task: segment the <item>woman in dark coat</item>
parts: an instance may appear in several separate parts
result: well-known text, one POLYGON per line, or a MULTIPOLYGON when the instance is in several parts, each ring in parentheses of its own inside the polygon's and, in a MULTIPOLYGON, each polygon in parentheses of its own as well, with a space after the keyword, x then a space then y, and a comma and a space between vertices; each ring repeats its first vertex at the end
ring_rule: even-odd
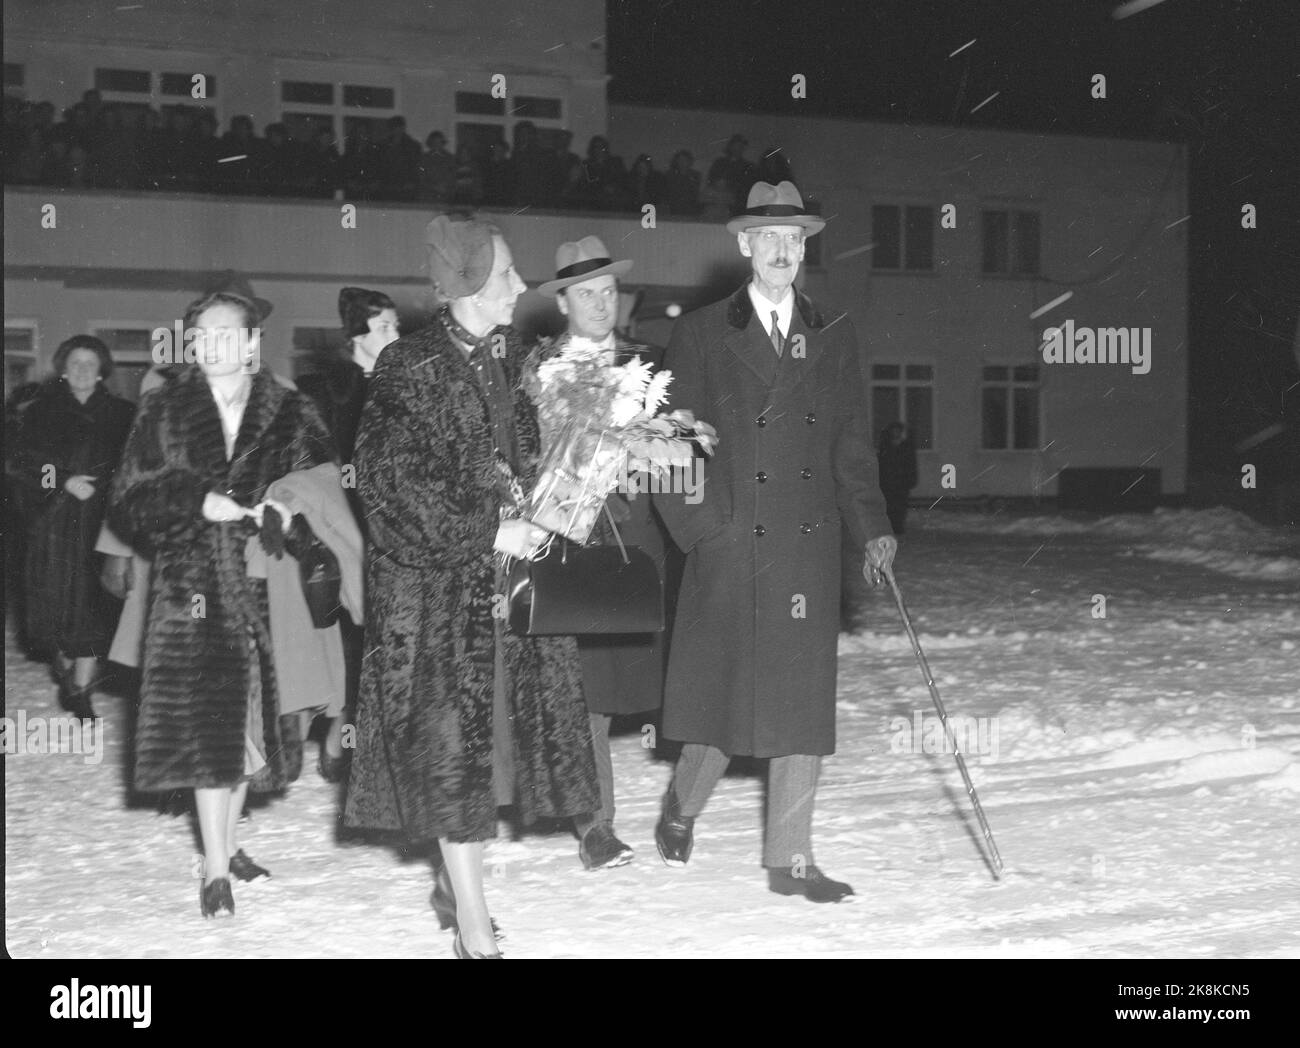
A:
MULTIPOLYGON (((375 365, 380 352, 399 337, 397 309, 391 298, 382 292, 355 287, 345 287, 340 290, 338 305, 344 335, 348 339, 349 355, 334 358, 320 371, 299 379, 298 387, 315 402, 345 464, 352 463, 357 431, 375 365)), ((333 717, 317 763, 320 774, 330 783, 342 780, 346 762, 342 742, 342 729, 346 716, 333 717)), ((362 653, 363 630, 347 619, 342 625, 347 666, 346 710, 354 711, 362 653)), ((353 505, 359 523, 364 527, 364 517, 354 498, 353 505)), ((355 495, 355 488, 348 488, 348 495, 355 495)))
POLYGON ((885 498, 887 513, 894 535, 903 535, 908 505, 909 492, 917 485, 918 473, 916 451, 907 427, 903 422, 894 421, 881 432, 877 455, 879 470, 879 486, 885 498))
MULTIPOLYGON (((282 477, 335 459, 331 440, 309 398, 276 382, 270 371, 257 367, 262 312, 255 299, 220 291, 197 300, 186 312, 185 330, 200 329, 199 363, 185 368, 143 398, 111 493, 109 523, 117 535, 152 561, 142 663, 141 701, 136 736, 135 787, 150 793, 193 787, 205 856, 201 909, 204 916, 233 914, 229 875, 245 880, 267 874, 236 846, 235 833, 247 789, 276 790, 287 785, 300 742, 285 733, 295 718, 280 720, 270 638, 265 580, 250 578, 245 550, 270 505, 287 525, 288 514, 265 498, 268 485, 282 477)), ((305 537, 300 520, 288 534, 289 552, 305 537)), ((264 544, 275 547, 274 519, 266 519, 264 544)))
POLYGON ((134 411, 132 403, 107 392, 102 383, 112 373, 112 359, 104 342, 90 335, 78 335, 60 344, 53 361, 56 376, 23 411, 16 458, 24 489, 26 540, 25 584, 27 641, 37 650, 53 652, 62 705, 79 718, 95 718, 91 699, 96 661, 107 653, 113 618, 98 580, 95 546, 105 510, 105 495, 119 460, 134 411))
POLYGON ((570 817, 598 809, 599 800, 574 640, 506 635, 497 609, 505 580, 494 553, 494 537, 529 545, 546 534, 523 520, 502 520, 500 510, 510 501, 508 474, 530 488, 540 443, 534 410, 519 385, 523 347, 510 323, 516 299, 525 290, 500 232, 485 222, 438 217, 427 228, 432 276, 444 298, 450 299, 431 326, 386 347, 375 370, 356 448, 358 491, 366 511, 369 537, 366 650, 358 708, 358 744, 353 756, 345 818, 348 825, 403 830, 412 841, 438 839, 444 864, 437 870, 433 904, 444 927, 457 926, 456 956, 498 957, 482 887, 483 841, 496 836, 497 806, 514 803, 524 823, 538 816, 570 817))

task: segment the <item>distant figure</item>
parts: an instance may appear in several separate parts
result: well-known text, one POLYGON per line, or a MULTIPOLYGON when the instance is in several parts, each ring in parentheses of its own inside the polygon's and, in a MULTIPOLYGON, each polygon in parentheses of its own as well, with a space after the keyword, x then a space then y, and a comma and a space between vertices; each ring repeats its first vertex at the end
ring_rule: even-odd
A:
POLYGON ((734 213, 743 209, 751 186, 758 180, 758 170, 745 156, 749 140, 742 134, 734 134, 728 142, 723 156, 717 158, 710 167, 708 180, 711 185, 720 178, 726 184, 730 192, 731 204, 730 211, 734 213))
POLYGON ((419 161, 420 199, 440 203, 447 203, 452 199, 455 182, 455 159, 446 146, 446 137, 441 131, 433 131, 427 136, 426 143, 427 151, 419 161))
POLYGON ((55 375, 23 410, 16 435, 15 466, 24 488, 26 569, 25 582, 27 640, 37 651, 52 655, 61 706, 78 718, 95 718, 92 697, 97 659, 106 654, 111 633, 111 610, 103 604, 94 545, 104 516, 106 492, 118 466, 134 412, 132 403, 109 393, 104 385, 114 366, 105 343, 90 335, 76 335, 61 344, 53 357, 55 375))
POLYGON ((639 209, 649 203, 657 208, 663 206, 665 190, 664 175, 655 169, 651 155, 641 154, 636 158, 628 177, 628 187, 633 207, 639 209))
POLYGON ((419 171, 422 152, 418 142, 407 133, 405 119, 398 114, 389 118, 386 125, 386 132, 377 145, 378 189, 382 199, 401 200, 415 200, 419 181, 419 171))
POLYGON ((694 157, 688 150, 680 150, 673 157, 665 182, 665 202, 670 213, 676 215, 693 215, 698 213, 700 209, 701 173, 693 167, 694 157))
POLYGON ((887 514, 895 535, 903 535, 908 505, 909 492, 917 485, 918 475, 916 452, 908 428, 903 422, 894 421, 882 431, 878 450, 879 480, 880 489, 885 498, 887 514))

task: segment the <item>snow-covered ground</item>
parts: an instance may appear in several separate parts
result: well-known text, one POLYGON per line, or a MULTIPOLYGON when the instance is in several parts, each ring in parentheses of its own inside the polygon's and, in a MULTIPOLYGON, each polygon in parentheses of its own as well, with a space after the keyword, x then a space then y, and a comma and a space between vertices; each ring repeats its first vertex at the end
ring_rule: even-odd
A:
MULTIPOLYGON (((1007 867, 999 884, 981 857, 980 835, 952 757, 942 750, 927 691, 887 590, 854 592, 855 633, 841 638, 839 752, 826 761, 817 803, 816 860, 829 874, 852 881, 859 895, 837 907, 770 895, 759 862, 761 784, 751 768, 734 767, 697 823, 695 855, 686 869, 666 869, 653 849, 653 826, 671 765, 643 748, 636 723, 614 741, 620 832, 639 853, 630 866, 591 874, 580 869, 573 837, 559 829, 490 845, 487 891, 510 957, 848 956, 1300 957, 1300 540, 1225 509, 1070 519, 949 512, 913 512, 896 571, 1007 867)), ((192 823, 125 800, 124 700, 102 695, 104 752, 97 765, 71 752, 6 758, 6 941, 12 955, 56 957, 451 957, 451 936, 438 930, 428 904, 428 864, 378 842, 337 837, 337 793, 309 767, 287 795, 254 809, 241 843, 275 873, 272 881, 236 886, 237 917, 206 925, 199 915, 192 823)), ((55 718, 54 690, 45 668, 25 660, 7 644, 6 714, 55 718)))

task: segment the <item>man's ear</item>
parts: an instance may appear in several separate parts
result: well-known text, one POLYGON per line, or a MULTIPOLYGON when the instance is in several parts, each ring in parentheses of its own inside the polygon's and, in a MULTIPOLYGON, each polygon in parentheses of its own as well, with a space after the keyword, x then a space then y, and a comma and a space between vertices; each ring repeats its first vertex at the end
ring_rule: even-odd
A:
POLYGON ((740 252, 746 258, 752 257, 750 246, 744 231, 739 231, 737 235, 738 244, 740 252))
POLYGON ((569 316, 569 307, 565 293, 561 293, 556 296, 556 301, 557 307, 562 315, 566 317, 569 316))

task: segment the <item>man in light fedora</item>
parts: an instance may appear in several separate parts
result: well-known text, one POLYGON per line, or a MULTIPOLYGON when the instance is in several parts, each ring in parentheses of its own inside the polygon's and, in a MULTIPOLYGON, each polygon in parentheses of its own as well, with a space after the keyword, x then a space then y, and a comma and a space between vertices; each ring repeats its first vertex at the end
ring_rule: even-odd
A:
POLYGON ((857 340, 848 316, 822 313, 794 284, 807 238, 826 224, 806 210, 794 184, 755 183, 745 210, 726 223, 753 275, 734 295, 682 317, 675 325, 664 364, 674 375, 672 406, 711 421, 719 431, 716 452, 705 464, 703 498, 692 502, 675 493, 654 496, 672 538, 687 555, 676 613, 664 702, 663 735, 684 743, 656 830, 657 848, 668 865, 685 865, 693 848, 693 825, 732 755, 770 758, 763 860, 772 892, 835 903, 852 894, 850 885, 828 878, 813 861, 811 834, 814 799, 821 757, 834 752, 842 528, 871 569, 891 565, 896 546, 876 481, 857 340))
MULTIPOLYGON (((601 811, 575 821, 581 862, 589 870, 623 865, 632 860, 634 851, 614 834, 615 798, 609 735, 613 716, 656 712, 661 704, 665 660, 663 634, 580 635, 578 645, 601 796, 601 811)), ((567 321, 567 330, 555 340, 541 340, 531 355, 526 369, 534 376, 539 363, 575 344, 605 349, 609 366, 621 366, 639 357, 658 368, 663 350, 627 340, 614 331, 619 311, 618 279, 634 265, 630 260, 613 260, 602 241, 592 235, 577 241, 561 244, 556 253, 556 277, 537 288, 542 295, 555 296, 558 309, 567 321)), ((615 491, 606 500, 624 543, 641 547, 657 562, 662 580, 665 573, 665 538, 647 495, 615 491)), ((611 545, 615 540, 603 513, 592 541, 611 545)), ((549 445, 556 421, 539 412, 544 452, 549 445)))

